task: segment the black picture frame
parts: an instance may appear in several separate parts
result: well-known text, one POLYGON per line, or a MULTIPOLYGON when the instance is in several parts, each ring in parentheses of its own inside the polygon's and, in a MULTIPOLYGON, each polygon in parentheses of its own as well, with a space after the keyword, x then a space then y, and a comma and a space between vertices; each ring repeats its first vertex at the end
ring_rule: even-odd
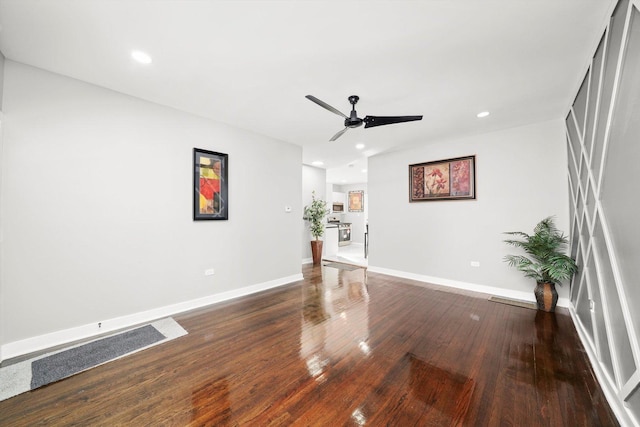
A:
POLYGON ((409 201, 414 202, 446 200, 476 199, 475 166, 475 155, 427 162, 409 165, 409 201))
POLYGON ((221 153, 202 149, 193 148, 193 220, 228 220, 229 214, 228 181, 228 154, 221 153))

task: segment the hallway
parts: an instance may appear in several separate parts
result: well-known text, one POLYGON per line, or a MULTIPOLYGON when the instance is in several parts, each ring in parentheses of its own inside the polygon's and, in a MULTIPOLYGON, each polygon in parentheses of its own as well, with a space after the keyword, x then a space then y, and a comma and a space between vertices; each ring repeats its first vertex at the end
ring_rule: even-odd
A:
POLYGON ((323 257, 323 261, 334 262, 338 262, 367 268, 368 264, 368 260, 365 256, 364 244, 355 243, 351 243, 350 245, 339 247, 337 255, 333 256, 327 256, 323 257))

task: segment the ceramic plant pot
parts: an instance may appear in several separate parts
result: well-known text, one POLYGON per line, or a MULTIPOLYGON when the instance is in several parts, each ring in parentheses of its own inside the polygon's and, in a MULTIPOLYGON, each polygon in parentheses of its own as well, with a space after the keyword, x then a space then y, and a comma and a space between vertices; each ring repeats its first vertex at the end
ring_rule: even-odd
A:
POLYGON ((557 302, 558 298, 558 294, 553 283, 545 282, 538 282, 534 291, 537 303, 538 309, 547 312, 554 312, 557 302))
POLYGON ((321 240, 311 240, 311 247, 312 253, 313 265, 320 265, 322 259, 322 255, 323 241, 321 240))

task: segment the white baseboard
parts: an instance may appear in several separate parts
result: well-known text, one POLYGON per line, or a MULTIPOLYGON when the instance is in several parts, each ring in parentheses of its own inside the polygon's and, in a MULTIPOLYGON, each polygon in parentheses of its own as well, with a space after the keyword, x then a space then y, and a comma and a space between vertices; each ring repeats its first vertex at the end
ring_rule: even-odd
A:
MULTIPOLYGON (((487 294, 507 298, 531 302, 535 302, 535 297, 533 293, 483 285, 435 277, 373 266, 369 266, 368 271, 417 281, 459 289, 487 294)), ((559 298, 556 306, 568 308, 571 304, 568 298, 559 298)))
POLYGON ((612 410, 616 416, 618 421, 622 427, 638 427, 640 425, 626 409, 622 401, 618 397, 618 393, 615 388, 615 384, 613 380, 606 372, 597 358, 595 351, 595 347, 578 316, 572 304, 569 309, 572 319, 595 374, 599 384, 612 410))
POLYGON ((8 359, 64 344, 88 338, 105 333, 130 327, 180 313, 270 289, 301 280, 304 276, 300 273, 295 275, 281 278, 266 282, 183 302, 125 316, 105 320, 99 323, 93 323, 54 332, 4 344, 0 348, 0 354, 4 359, 8 359))
POLYGON ((305 264, 309 264, 313 263, 313 259, 310 257, 311 258, 306 258, 302 259, 302 263, 303 265, 305 264))

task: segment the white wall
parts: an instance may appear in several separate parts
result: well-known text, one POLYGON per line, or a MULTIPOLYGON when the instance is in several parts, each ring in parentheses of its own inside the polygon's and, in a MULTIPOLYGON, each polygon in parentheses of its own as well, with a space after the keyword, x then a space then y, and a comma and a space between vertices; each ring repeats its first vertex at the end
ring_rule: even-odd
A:
POLYGON ((51 73, 7 60, 5 64, 4 106, 4 152, 2 162, 2 210, 4 241, 1 278, 2 288, 1 315, 4 328, 4 344, 206 297, 300 276, 301 182, 301 148, 51 73), (192 151, 194 147, 229 153, 229 221, 192 221, 192 151), (204 277, 204 270, 214 267, 216 275, 204 277), (285 205, 293 208, 291 213, 285 213, 285 205))
MULTIPOLYGON (((3 199, 2 188, 3 164, 3 140, 2 136, 3 132, 3 112, 2 114, 3 107, 2 105, 4 85, 4 68, 5 58, 0 51, 0 206, 1 208, 3 199)), ((2 344, 4 342, 3 323, 3 317, 1 314, 3 297, 2 274, 0 276, 0 361, 3 361, 2 344)), ((3 228, 2 221, 2 212, 0 208, 0 274, 2 269, 3 238, 2 233, 3 228)))
MULTIPOLYGON (((2 122, 3 124, 2 102, 3 98, 4 76, 4 65, 5 59, 1 51, 0 53, 0 206, 2 206, 2 201, 3 197, 2 192, 3 158, 3 141, 2 137, 3 129, 2 122)), ((2 214, 0 209, 0 272, 2 271, 2 262, 3 242, 2 229, 3 231, 2 220, 2 214)), ((3 333, 3 317, 0 313, 0 362, 3 360, 2 347, 2 343, 4 342, 3 333)), ((2 276, 0 273, 0 311, 1 313, 2 308, 3 295, 2 276)))
MULTIPOLYGON (((368 181, 370 242, 369 264, 372 271, 389 270, 395 274, 422 277, 443 284, 464 284, 485 292, 482 286, 522 292, 533 300, 534 283, 503 262, 503 256, 513 251, 503 243, 503 231, 523 231, 531 233, 535 225, 546 216, 555 215, 558 227, 568 235, 568 198, 566 180, 566 160, 565 133, 562 119, 458 139, 427 144, 412 149, 369 158, 368 181), (476 154, 476 200, 458 200, 409 203, 408 165, 476 154), (471 260, 480 262, 480 268, 470 267, 471 260)), ((568 294, 568 285, 559 289, 560 296, 566 298, 568 294)))
POLYGON ((0 111, 2 111, 3 90, 4 86, 4 66, 5 58, 2 53, 1 51, 0 54, 0 111))
MULTIPOLYGON (((328 201, 326 193, 326 170, 306 165, 302 165, 302 212, 304 207, 310 205, 312 201, 312 192, 315 192, 316 199, 328 201)), ((311 238, 309 225, 309 221, 303 221, 302 232, 302 262, 312 262, 312 256, 310 242, 311 238)))

